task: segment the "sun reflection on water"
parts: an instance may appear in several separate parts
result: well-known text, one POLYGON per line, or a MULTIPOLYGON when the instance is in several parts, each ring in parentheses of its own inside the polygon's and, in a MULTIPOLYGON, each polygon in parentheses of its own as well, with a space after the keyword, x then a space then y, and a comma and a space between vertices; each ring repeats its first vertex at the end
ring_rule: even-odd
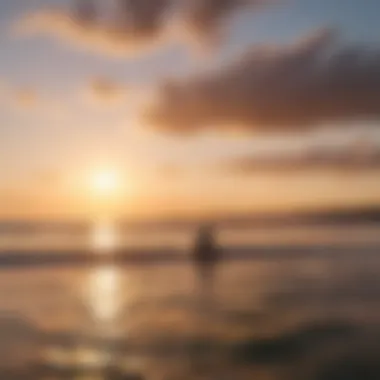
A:
MULTIPOLYGON (((113 328, 119 315, 122 304, 122 276, 119 269, 115 264, 109 263, 93 269, 89 274, 86 284, 86 299, 90 309, 93 318, 98 324, 98 328, 105 330, 109 330, 113 328)), ((117 243, 117 234, 116 229, 112 223, 106 222, 95 224, 92 235, 92 243, 96 253, 100 253, 106 255, 112 255, 113 251, 116 247, 117 243)))
POLYGON ((96 252, 103 253, 109 253, 117 247, 118 242, 118 238, 116 228, 111 222, 99 222, 95 224, 95 225, 93 230, 91 234, 91 244, 92 248, 96 250, 96 252))
POLYGON ((112 322, 117 318, 121 302, 120 297, 121 291, 120 287, 121 277, 119 271, 113 266, 107 266, 95 270, 90 274, 88 283, 89 291, 88 295, 89 299, 88 300, 94 317, 101 322, 112 322))

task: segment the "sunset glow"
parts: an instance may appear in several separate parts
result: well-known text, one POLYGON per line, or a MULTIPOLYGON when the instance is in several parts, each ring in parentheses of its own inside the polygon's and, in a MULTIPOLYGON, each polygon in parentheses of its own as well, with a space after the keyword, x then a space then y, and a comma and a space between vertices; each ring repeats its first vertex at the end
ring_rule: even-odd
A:
POLYGON ((158 380, 182 379, 297 380, 380 379, 380 302, 380 39, 380 0, 279 0, 0 0, 0 351, 0 379, 47 378, 158 380))
POLYGON ((93 175, 92 182, 92 188, 95 194, 101 196, 111 196, 115 194, 119 190, 121 186, 121 180, 119 174, 115 170, 109 169, 104 169, 97 172, 93 175))
POLYGON ((195 217, 201 215, 286 212, 320 209, 380 206, 380 140, 379 69, 380 56, 378 46, 379 26, 372 16, 378 14, 378 2, 370 0, 358 10, 338 2, 321 6, 318 13, 309 5, 317 0, 301 0, 284 6, 268 6, 266 1, 219 1, 193 0, 149 1, 113 1, 79 1, 79 9, 72 0, 43 0, 36 2, 5 2, 0 8, 0 21, 5 37, 0 43, 5 59, 0 65, 0 111, 2 115, 0 195, 0 216, 4 219, 125 218, 195 217), (203 49, 212 59, 200 60, 195 56, 203 49), (134 25, 120 25, 121 21, 140 20, 134 25), (352 92, 346 102, 341 99, 348 89, 352 92), (250 12, 264 22, 252 22, 250 12), (245 15, 244 19, 234 20, 237 14, 245 15))

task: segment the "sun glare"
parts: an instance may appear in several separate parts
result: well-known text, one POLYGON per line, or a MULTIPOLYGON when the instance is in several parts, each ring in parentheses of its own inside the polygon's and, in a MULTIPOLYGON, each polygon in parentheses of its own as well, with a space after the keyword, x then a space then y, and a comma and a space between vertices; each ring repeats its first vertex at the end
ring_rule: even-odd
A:
MULTIPOLYGON (((126 195, 130 195, 130 187, 128 182, 126 187, 126 177, 121 170, 115 168, 111 167, 105 167, 91 171, 87 177, 84 193, 85 200, 88 207, 88 213, 97 220, 112 220, 119 215, 123 208, 126 195)), ((106 233, 102 233, 103 236, 108 234, 106 233)), ((103 239, 101 240, 106 240, 109 238, 103 239)))
POLYGON ((92 185, 93 189, 97 194, 102 195, 110 195, 116 192, 120 186, 120 177, 116 171, 112 170, 104 170, 98 172, 93 175, 92 181, 92 185))

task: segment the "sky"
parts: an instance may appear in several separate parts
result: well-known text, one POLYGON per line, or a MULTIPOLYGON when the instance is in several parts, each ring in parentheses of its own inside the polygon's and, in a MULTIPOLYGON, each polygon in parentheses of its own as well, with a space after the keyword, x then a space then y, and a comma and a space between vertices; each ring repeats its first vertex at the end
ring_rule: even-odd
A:
POLYGON ((380 206, 380 26, 378 19, 380 5, 377 0, 162 0, 75 2, 67 0, 13 0, 0 2, 0 218, 51 218, 86 217, 105 210, 117 216, 142 217, 259 212, 339 207, 380 206), (92 178, 103 171, 118 173, 118 188, 107 197, 94 194, 92 178))

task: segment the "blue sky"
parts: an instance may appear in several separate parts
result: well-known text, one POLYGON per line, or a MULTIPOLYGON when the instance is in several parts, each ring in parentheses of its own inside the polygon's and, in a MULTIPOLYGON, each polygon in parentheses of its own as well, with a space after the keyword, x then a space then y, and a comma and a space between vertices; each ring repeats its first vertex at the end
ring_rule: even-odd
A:
MULTIPOLYGON (((202 55, 196 54, 183 44, 166 45, 157 51, 129 57, 113 57, 80 49, 72 44, 44 36, 17 37, 10 32, 12 25, 26 14, 50 6, 69 7, 69 0, 14 0, 0 2, 0 85, 4 94, 0 106, 0 188, 5 192, 16 192, 22 198, 26 193, 33 204, 33 193, 40 194, 47 184, 40 180, 48 173, 55 173, 66 185, 54 183, 50 196, 59 200, 58 194, 69 193, 67 182, 80 181, 86 172, 99 165, 114 166, 127 173, 148 198, 155 197, 147 193, 146 186, 154 180, 158 183, 156 191, 169 199, 172 192, 180 199, 191 194, 198 199, 205 188, 220 189, 221 205, 225 196, 236 198, 228 185, 220 185, 235 179, 200 174, 199 170, 220 160, 246 153, 286 146, 298 146, 313 140, 318 133, 309 136, 297 135, 285 138, 276 136, 262 137, 257 135, 238 137, 215 133, 206 133, 195 137, 166 136, 140 125, 136 118, 136 101, 168 78, 181 78, 215 70, 227 64, 253 44, 288 44, 320 28, 335 27, 342 40, 379 47, 380 26, 378 19, 380 4, 377 0, 288 0, 257 12, 237 15, 229 28, 225 30, 225 39, 220 47, 202 55), (82 100, 81 93, 91 78, 104 77, 126 87, 129 92, 128 99, 117 105, 93 107, 82 100), (14 94, 26 88, 35 92, 36 106, 22 107, 11 100, 14 94), (186 174, 178 180, 163 181, 156 172, 164 166, 186 168, 186 174), (199 182, 208 183, 200 189, 199 182)), ((376 201, 380 184, 374 180, 375 174, 359 173, 351 179, 358 187, 363 180, 363 190, 371 182, 371 194, 368 190, 358 202, 376 201)), ((300 180, 311 177, 329 192, 337 188, 325 179, 317 181, 318 176, 308 173, 290 175, 289 186, 298 186, 300 180)), ((261 194, 265 192, 267 174, 263 179, 238 179, 239 187, 252 186, 261 194)), ((368 133, 378 137, 379 131, 375 128, 368 133)), ((327 197, 328 203, 334 203, 334 196, 327 197)), ((249 197, 249 191, 241 190, 245 197, 249 197)), ((202 202, 208 203, 207 196, 202 202)))

